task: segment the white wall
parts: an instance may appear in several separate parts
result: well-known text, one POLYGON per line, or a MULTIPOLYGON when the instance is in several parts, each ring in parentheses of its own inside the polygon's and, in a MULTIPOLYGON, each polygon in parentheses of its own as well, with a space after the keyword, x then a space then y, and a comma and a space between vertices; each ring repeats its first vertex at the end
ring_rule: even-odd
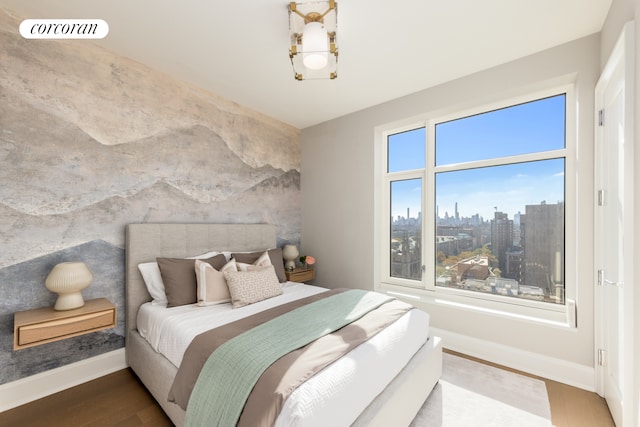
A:
POLYGON ((575 329, 552 327, 515 320, 508 320, 489 315, 433 306, 425 307, 431 315, 431 325, 450 336, 449 345, 458 345, 462 342, 472 343, 465 351, 522 369, 549 376, 587 388, 592 388, 594 360, 593 323, 593 129, 594 87, 599 75, 600 57, 600 37, 596 34, 546 51, 306 129, 302 131, 301 185, 302 189, 302 252, 313 254, 318 259, 316 284, 332 287, 347 287, 374 289, 377 265, 374 265, 374 127, 421 114, 467 107, 509 97, 524 90, 537 89, 541 83, 575 73, 578 110, 578 186, 580 190, 578 223, 577 298, 579 327, 575 329), (561 378, 562 371, 571 371, 566 378, 561 378), (555 366, 548 369, 540 361, 555 366))
MULTIPOLYGON (((640 106, 640 62, 640 0, 636 0, 635 5, 635 28, 636 32, 635 43, 635 74, 636 78, 635 83, 635 132, 634 130, 635 141, 634 178, 635 216, 637 219, 640 212, 640 106)), ((634 376, 635 380, 633 401, 635 402, 634 415, 634 422, 636 426, 640 426, 640 339, 637 338, 640 331, 640 290, 636 282, 635 285, 635 324, 636 338, 634 352, 636 363, 634 369, 634 376)), ((640 226, 636 222, 635 233, 635 251, 636 257, 640 252, 640 226)), ((640 263, 635 263, 635 277, 637 281, 640 276, 640 263)))
MULTIPOLYGON (((635 28, 636 32, 635 43, 635 68, 636 72, 635 91, 635 148, 636 146, 634 166, 635 175, 634 182, 635 190, 634 194, 635 200, 635 217, 637 218, 640 211, 640 148, 638 148, 640 144, 640 78, 638 78, 640 71, 640 0, 636 0, 635 5, 635 28)), ((635 324, 636 338, 634 351, 636 363, 634 370, 634 374, 635 382, 633 399, 635 403, 634 416, 634 421, 636 426, 640 426, 640 339, 637 338, 640 331, 640 290, 635 282, 635 324)), ((640 252, 640 226, 636 223, 635 232, 635 249, 636 257, 640 252)), ((636 263, 635 268, 635 277, 637 281, 640 276, 640 263, 636 263)))
POLYGON ((637 0, 614 0, 608 13, 601 32, 601 45, 600 58, 601 68, 603 68, 614 46, 617 41, 623 26, 627 22, 633 20, 636 7, 637 0))

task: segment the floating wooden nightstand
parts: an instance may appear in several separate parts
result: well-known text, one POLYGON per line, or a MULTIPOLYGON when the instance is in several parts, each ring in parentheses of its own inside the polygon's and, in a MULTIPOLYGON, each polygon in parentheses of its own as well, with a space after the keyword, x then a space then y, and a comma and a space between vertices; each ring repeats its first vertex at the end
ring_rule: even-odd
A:
POLYGON ((313 269, 296 268, 292 271, 285 271, 287 280, 297 282, 305 283, 314 279, 315 277, 315 270, 313 269))
POLYGON ((18 312, 14 313, 14 350, 17 350, 64 339, 114 327, 116 323, 116 306, 105 298, 86 301, 84 306, 76 309, 64 311, 57 311, 50 307, 18 312))

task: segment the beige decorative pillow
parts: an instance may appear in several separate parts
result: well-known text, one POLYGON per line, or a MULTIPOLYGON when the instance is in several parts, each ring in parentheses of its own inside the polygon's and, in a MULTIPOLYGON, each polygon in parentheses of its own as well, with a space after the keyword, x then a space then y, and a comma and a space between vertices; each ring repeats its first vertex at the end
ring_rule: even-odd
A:
POLYGON ((248 271, 225 271, 224 275, 226 279, 230 294, 233 307, 237 308, 283 294, 283 291, 274 268, 271 264, 270 266, 248 271))
POLYGON ((219 270, 214 269, 210 264, 197 260, 195 262, 195 270, 197 285, 197 299, 198 305, 203 306, 225 303, 231 301, 229 291, 224 274, 225 271, 237 271, 236 263, 233 259, 228 262, 219 270))
POLYGON ((243 271, 254 270, 256 269, 251 267, 264 267, 272 265, 269 254, 266 250, 262 255, 261 255, 251 264, 243 262, 237 262, 237 271, 243 271))

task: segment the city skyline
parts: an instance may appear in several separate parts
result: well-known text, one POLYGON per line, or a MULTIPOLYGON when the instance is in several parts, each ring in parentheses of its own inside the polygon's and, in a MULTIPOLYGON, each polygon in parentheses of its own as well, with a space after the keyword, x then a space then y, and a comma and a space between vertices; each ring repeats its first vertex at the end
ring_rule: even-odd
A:
MULTIPOLYGON (((468 218, 460 214, 459 205, 455 205, 452 213, 439 214, 434 242, 436 251, 434 277, 437 286, 449 287, 564 304, 564 203, 543 203, 527 204, 522 211, 513 215, 500 211, 495 207, 494 216, 482 218, 477 213, 468 218)), ((391 247, 391 276, 417 280, 423 279, 423 251, 422 220, 411 216, 410 209, 407 213, 393 220, 391 247)))
MULTIPOLYGON (((462 214, 458 208, 458 216, 460 220, 471 219, 478 215, 484 222, 489 221, 494 218, 495 211, 507 214, 509 219, 513 220, 518 215, 525 215, 525 206, 533 206, 543 204, 552 204, 565 203, 561 200, 552 202, 544 200, 537 203, 528 203, 516 212, 506 212, 495 205, 490 215, 483 215, 476 213, 469 215, 462 214)), ((408 219, 416 220, 421 218, 421 211, 415 212, 408 206, 404 213, 405 214, 394 215, 391 220, 394 221, 408 219), (407 209, 410 215, 407 217, 407 209)), ((450 212, 447 210, 443 211, 436 205, 436 220, 440 219, 443 220, 449 218, 455 218, 455 208, 450 212)))

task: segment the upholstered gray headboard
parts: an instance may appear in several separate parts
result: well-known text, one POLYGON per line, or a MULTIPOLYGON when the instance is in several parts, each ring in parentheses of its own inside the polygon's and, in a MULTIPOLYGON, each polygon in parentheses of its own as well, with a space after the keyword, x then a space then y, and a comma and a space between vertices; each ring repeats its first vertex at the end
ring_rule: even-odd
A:
POLYGON ((142 224, 129 224, 126 229, 126 263, 125 267, 126 291, 126 331, 127 341, 131 330, 136 330, 137 313, 140 306, 151 299, 137 266, 141 263, 155 261, 156 257, 192 257, 212 250, 225 251, 257 251, 275 247, 276 243, 275 225, 265 224, 173 224, 146 223, 142 224))

